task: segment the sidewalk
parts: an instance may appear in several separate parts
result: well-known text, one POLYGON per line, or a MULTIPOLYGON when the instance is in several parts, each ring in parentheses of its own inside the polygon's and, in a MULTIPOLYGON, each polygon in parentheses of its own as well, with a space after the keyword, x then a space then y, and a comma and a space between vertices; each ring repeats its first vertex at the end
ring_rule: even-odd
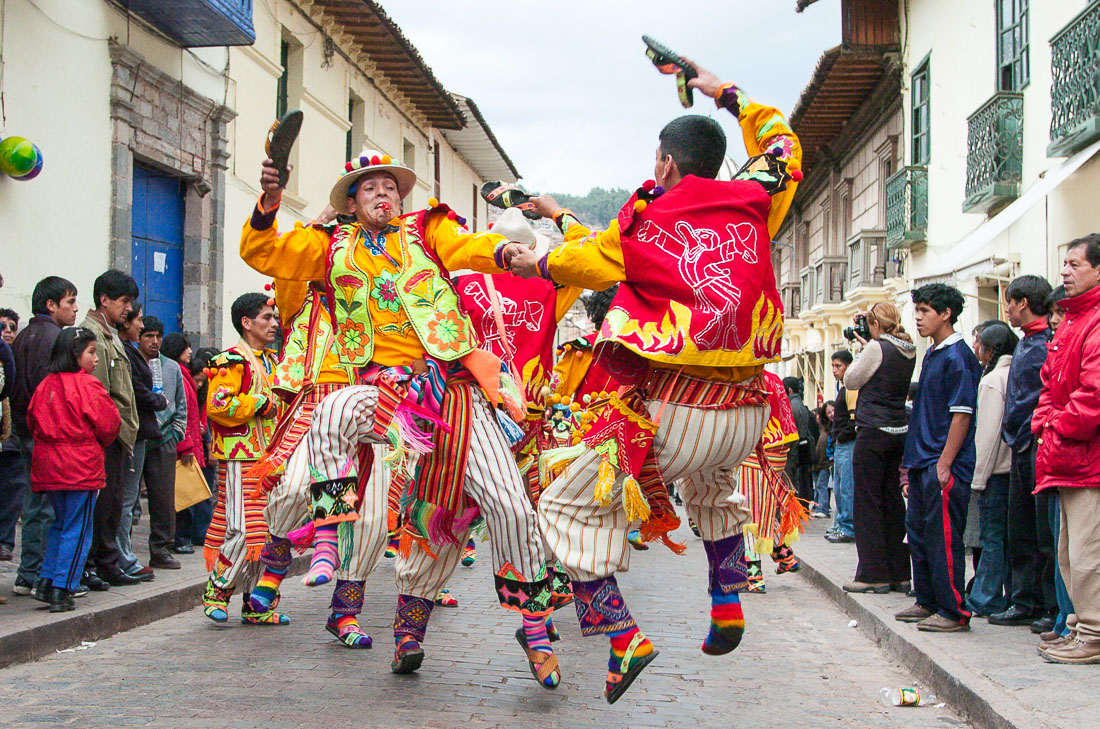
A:
POLYGON ((990 625, 985 619, 975 618, 969 633, 942 634, 919 632, 914 625, 895 621, 894 613, 913 604, 913 599, 896 592, 884 595, 844 593, 840 586, 852 579, 857 561, 855 544, 831 544, 822 538, 832 519, 814 519, 794 549, 804 565, 800 573, 859 623, 859 629, 879 644, 881 648, 915 672, 936 695, 982 729, 1048 729, 1096 726, 1100 705, 1096 692, 1100 665, 1071 666, 1046 663, 1034 650, 1039 639, 1025 627, 1002 627, 990 625))
MULTIPOLYGON (((62 649, 79 646, 82 641, 97 641, 136 627, 189 610, 200 604, 208 573, 204 566, 201 546, 192 555, 174 555, 181 563, 181 570, 156 570, 156 580, 132 586, 114 587, 105 592, 89 592, 86 597, 76 599, 74 612, 49 613, 46 605, 29 596, 15 596, 11 589, 16 577, 20 552, 18 528, 14 561, 0 563, 0 594, 7 598, 7 604, 0 605, 0 668, 44 657, 62 649)), ((148 557, 148 518, 146 514, 134 528, 133 543, 135 552, 144 562, 148 557)), ((308 566, 308 555, 296 557, 289 574, 303 574, 308 566)))

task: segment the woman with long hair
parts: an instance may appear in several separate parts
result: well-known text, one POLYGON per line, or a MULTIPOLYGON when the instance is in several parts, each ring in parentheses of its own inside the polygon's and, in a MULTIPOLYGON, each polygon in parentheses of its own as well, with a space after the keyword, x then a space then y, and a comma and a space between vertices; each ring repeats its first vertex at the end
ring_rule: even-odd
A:
POLYGON ((975 615, 986 616, 1005 610, 1010 606, 1010 568, 1006 550, 1009 480, 1012 452, 1000 436, 1009 369, 1018 338, 1004 322, 992 321, 982 325, 976 339, 975 350, 985 369, 978 388, 975 438, 976 460, 971 490, 978 497, 978 511, 980 554, 968 598, 968 605, 975 615))
POLYGON ((862 352, 845 373, 844 384, 847 390, 859 392, 855 419, 857 434, 853 452, 854 490, 854 522, 858 561, 854 581, 844 585, 844 591, 885 593, 893 591, 907 592, 910 588, 910 560, 905 543, 905 508, 900 485, 900 468, 904 451, 908 420, 905 404, 915 365, 916 346, 901 325, 899 311, 893 303, 883 302, 855 315, 854 322, 864 316, 871 335, 871 341, 856 336, 864 346, 862 352))

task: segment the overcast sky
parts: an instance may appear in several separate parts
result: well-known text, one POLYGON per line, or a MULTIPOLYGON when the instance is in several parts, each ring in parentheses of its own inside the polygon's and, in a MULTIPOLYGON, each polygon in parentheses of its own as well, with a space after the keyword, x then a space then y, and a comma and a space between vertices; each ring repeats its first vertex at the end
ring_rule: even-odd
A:
MULTIPOLYGON (((663 124, 685 112, 678 102, 673 76, 661 76, 644 56, 643 32, 742 86, 748 93, 789 113, 824 50, 840 42, 839 0, 823 0, 797 15, 794 0, 584 0, 558 0, 540 3, 445 2, 441 0, 394 0, 382 3, 447 89, 473 98, 530 190, 583 194, 593 186, 634 188, 652 174, 657 135, 663 124)), ((711 115, 722 123, 731 142, 727 153, 743 163, 745 154, 736 121, 699 94, 690 112, 711 115)))

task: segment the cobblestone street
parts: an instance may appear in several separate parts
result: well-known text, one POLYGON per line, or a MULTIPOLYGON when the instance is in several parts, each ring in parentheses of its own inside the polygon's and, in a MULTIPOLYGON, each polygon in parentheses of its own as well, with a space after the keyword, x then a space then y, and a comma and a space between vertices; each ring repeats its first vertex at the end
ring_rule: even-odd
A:
POLYGON ((461 607, 435 610, 425 649, 429 657, 417 675, 397 677, 389 672, 393 596, 392 562, 385 561, 368 582, 363 622, 376 642, 373 651, 351 651, 337 644, 322 628, 331 591, 304 588, 297 577, 286 581, 282 606, 294 622, 285 628, 212 625, 197 609, 100 641, 94 647, 0 670, 0 696, 6 728, 73 726, 81 727, 148 726, 181 729, 207 727, 286 729, 301 727, 510 727, 543 714, 547 726, 586 728, 599 726, 662 727, 776 726, 791 727, 928 727, 965 725, 944 707, 885 708, 877 698, 881 686, 914 686, 913 675, 884 656, 862 633, 848 627, 848 618, 798 575, 768 576, 768 594, 745 596, 748 633, 742 646, 731 656, 713 659, 698 651, 706 624, 705 567, 701 543, 684 529, 677 536, 689 542, 689 552, 681 558, 660 547, 634 555, 633 570, 620 580, 636 617, 662 653, 618 704, 609 707, 600 696, 606 667, 606 640, 581 639, 571 607, 557 621, 564 638, 557 645, 564 683, 554 692, 537 688, 512 637, 519 617, 496 606, 486 560, 458 571, 451 587, 461 607), (660 590, 645 588, 650 571, 661 576, 660 590))

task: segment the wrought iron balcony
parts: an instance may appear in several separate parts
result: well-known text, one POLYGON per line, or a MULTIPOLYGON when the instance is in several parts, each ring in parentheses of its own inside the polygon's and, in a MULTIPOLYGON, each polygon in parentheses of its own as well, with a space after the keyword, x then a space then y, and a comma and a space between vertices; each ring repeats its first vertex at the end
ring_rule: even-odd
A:
POLYGON ((1047 154, 1052 157, 1068 156, 1100 137, 1100 2, 1093 2, 1051 39, 1052 77, 1051 98, 1052 116, 1047 154))
POLYGON ((967 172, 965 198, 962 208, 964 212, 984 213, 1001 206, 1018 197, 1022 170, 1023 136, 1023 95, 1018 92, 998 92, 968 118, 967 172))
POLYGON ((886 180, 886 248, 909 248, 926 240, 928 216, 928 187, 927 168, 923 166, 909 166, 901 169, 886 180))
POLYGON ((128 0, 124 2, 114 0, 135 13, 184 47, 231 46, 252 45, 256 38, 252 20, 253 0, 128 0))

